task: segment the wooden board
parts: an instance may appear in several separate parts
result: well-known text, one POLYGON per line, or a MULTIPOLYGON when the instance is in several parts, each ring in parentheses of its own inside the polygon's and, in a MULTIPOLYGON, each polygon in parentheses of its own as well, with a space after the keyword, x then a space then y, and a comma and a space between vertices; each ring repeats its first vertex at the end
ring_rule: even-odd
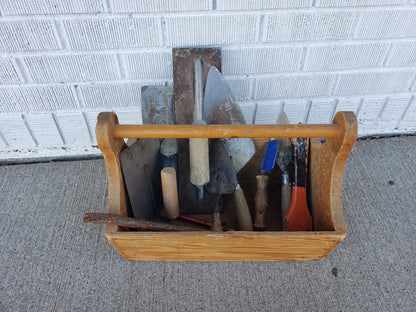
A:
MULTIPOLYGON (((324 145, 312 139, 309 167, 309 201, 313 213, 315 232, 283 232, 279 231, 251 232, 231 231, 220 233, 215 233, 208 231, 192 233, 188 232, 125 232, 114 226, 107 226, 105 232, 107 238, 123 257, 128 260, 145 261, 283 261, 318 260, 326 257, 347 234, 343 213, 341 196, 343 171, 347 158, 353 147, 357 136, 357 123, 355 115, 351 112, 337 112, 333 122, 339 130, 339 136, 328 139, 324 145)), ((109 213, 126 214, 125 193, 119 163, 118 154, 123 147, 121 143, 122 139, 115 139, 113 130, 117 124, 117 119, 114 113, 100 113, 96 130, 99 146, 103 153, 107 169, 109 184, 109 213)), ((238 176, 244 187, 249 187, 257 171, 256 156, 241 170, 238 176)), ((231 223, 233 218, 232 210, 226 210, 223 215, 230 214, 223 219, 231 223)), ((255 139, 257 152, 265 140, 255 139)), ((315 131, 319 125, 307 125, 315 131)), ((140 131, 133 134, 140 137, 140 131)), ((250 196, 250 189, 245 196, 250 196)))

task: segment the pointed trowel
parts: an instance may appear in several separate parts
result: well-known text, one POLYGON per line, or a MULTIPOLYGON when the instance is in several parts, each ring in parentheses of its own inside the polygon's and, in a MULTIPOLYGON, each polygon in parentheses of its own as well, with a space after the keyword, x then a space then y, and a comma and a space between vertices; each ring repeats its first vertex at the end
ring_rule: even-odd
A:
MULTIPOLYGON (((239 106, 235 101, 230 88, 228 84, 220 72, 216 67, 212 66, 209 70, 205 89, 204 102, 204 120, 209 124, 246 124, 245 119, 239 106)), ((223 138, 222 141, 236 173, 240 171, 253 156, 255 152, 255 147, 253 139, 249 138, 223 138)), ((240 185, 237 184, 234 194, 236 206, 236 213, 239 226, 239 230, 248 231, 253 230, 251 217, 245 197, 240 185)))

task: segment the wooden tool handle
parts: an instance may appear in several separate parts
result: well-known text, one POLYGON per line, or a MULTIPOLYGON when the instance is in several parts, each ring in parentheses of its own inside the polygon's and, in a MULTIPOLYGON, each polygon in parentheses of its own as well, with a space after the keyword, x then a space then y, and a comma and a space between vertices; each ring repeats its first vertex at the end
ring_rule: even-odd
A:
POLYGON ((256 212, 254 226, 257 230, 264 230, 266 227, 266 220, 265 215, 266 217, 267 203, 267 190, 268 176, 264 175, 258 175, 256 176, 257 184, 257 189, 255 197, 255 210, 256 212))
POLYGON ((236 209, 236 213, 239 229, 239 230, 244 231, 251 231, 253 230, 253 226, 251 217, 247 202, 243 191, 239 185, 237 185, 234 194, 236 209))
MULTIPOLYGON (((209 155, 208 138, 193 138, 189 140, 190 162, 190 180, 193 185, 200 186, 207 184, 210 180, 209 165, 209 155)), ((196 121, 199 123, 205 123, 202 121, 196 121)))
POLYGON ((125 227, 132 228, 136 228, 149 230, 170 231, 199 231, 203 230, 203 228, 178 225, 159 222, 143 220, 127 217, 105 213, 86 213, 83 218, 83 223, 104 224, 114 224, 125 227))
POLYGON ((212 214, 212 218, 211 229, 213 231, 219 232, 223 231, 223 229, 221 223, 221 219, 220 214, 219 212, 215 212, 212 214))
POLYGON ((282 218, 284 218, 288 211, 290 206, 291 200, 291 187, 288 175, 288 173, 284 173, 283 176, 282 186, 281 193, 281 204, 282 218))
POLYGON ((166 167, 161 170, 161 179, 163 198, 164 209, 163 210, 163 214, 166 218, 171 219, 176 218, 179 214, 179 209, 178 192, 177 185, 176 170, 171 167, 166 167))

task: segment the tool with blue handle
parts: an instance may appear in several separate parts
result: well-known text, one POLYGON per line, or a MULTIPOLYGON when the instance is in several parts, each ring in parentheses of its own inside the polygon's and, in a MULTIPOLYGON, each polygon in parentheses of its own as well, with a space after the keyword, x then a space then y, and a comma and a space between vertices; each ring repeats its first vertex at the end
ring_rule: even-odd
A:
POLYGON ((260 156, 260 168, 259 173, 256 177, 257 187, 255 198, 255 213, 256 211, 254 226, 255 230, 266 230, 266 225, 267 197, 267 186, 269 177, 266 172, 270 173, 274 167, 275 162, 278 148, 278 142, 271 140, 263 149, 260 156))

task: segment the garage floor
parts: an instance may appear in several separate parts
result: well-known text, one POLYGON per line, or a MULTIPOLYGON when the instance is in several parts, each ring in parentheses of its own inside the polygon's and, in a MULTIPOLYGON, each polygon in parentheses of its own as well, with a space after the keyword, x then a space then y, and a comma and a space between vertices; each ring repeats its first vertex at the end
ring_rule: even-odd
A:
POLYGON ((325 260, 316 262, 232 262, 222 263, 150 262, 126 262, 104 238, 102 225, 84 225, 81 218, 85 212, 106 211, 106 174, 103 159, 0 166, 1 296, 0 311, 252 311, 416 311, 416 136, 358 141, 347 163, 343 185, 343 202, 348 231, 347 237, 325 260))

